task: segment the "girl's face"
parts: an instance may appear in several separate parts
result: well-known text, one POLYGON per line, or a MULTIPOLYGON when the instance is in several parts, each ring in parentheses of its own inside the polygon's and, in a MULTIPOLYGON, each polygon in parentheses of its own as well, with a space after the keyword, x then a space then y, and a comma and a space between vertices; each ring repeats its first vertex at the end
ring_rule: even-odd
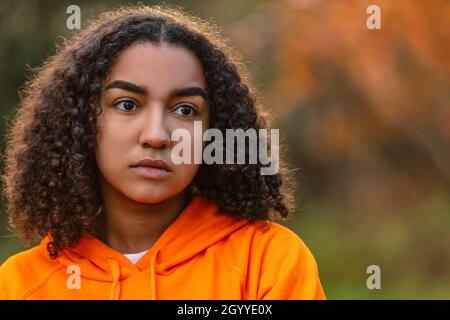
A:
MULTIPOLYGON (((158 203, 178 194, 186 189, 198 171, 200 164, 174 164, 171 158, 172 149, 177 142, 170 141, 171 134, 175 129, 182 128, 190 132, 191 140, 191 152, 193 156, 194 144, 194 121, 202 121, 202 133, 208 128, 209 112, 205 95, 205 82, 201 66, 194 54, 184 48, 171 46, 165 44, 155 45, 148 42, 134 44, 120 53, 108 76, 104 81, 100 101, 102 111, 97 120, 99 131, 96 141, 96 158, 100 173, 101 184, 109 186, 135 201, 145 203, 158 203), (143 159, 162 160, 167 166, 166 170, 132 167, 143 159)), ((202 137, 196 136, 197 141, 201 141, 202 137)))

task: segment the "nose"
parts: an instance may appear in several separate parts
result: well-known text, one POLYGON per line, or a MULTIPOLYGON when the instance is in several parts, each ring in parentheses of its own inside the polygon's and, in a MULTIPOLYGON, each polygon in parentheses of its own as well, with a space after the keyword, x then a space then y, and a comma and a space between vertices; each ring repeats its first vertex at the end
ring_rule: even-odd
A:
POLYGON ((139 138, 139 143, 144 147, 150 147, 160 149, 164 149, 170 146, 171 141, 170 138, 170 133, 167 127, 166 120, 166 111, 164 105, 155 104, 146 108, 144 112, 142 127, 139 138))

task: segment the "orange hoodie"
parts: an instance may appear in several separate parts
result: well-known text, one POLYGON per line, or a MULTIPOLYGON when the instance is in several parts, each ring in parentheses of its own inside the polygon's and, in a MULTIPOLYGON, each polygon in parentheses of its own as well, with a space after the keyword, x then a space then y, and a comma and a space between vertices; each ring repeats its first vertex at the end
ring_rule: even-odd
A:
POLYGON ((48 237, 44 238, 40 245, 10 257, 0 268, 0 299, 283 299, 325 299, 314 257, 301 239, 294 233, 280 224, 270 222, 266 230, 260 222, 250 224, 247 220, 219 214, 217 205, 201 196, 195 196, 174 222, 169 226, 158 240, 135 265, 123 255, 92 236, 84 236, 74 247, 61 250, 54 261, 49 258, 47 249, 48 237))

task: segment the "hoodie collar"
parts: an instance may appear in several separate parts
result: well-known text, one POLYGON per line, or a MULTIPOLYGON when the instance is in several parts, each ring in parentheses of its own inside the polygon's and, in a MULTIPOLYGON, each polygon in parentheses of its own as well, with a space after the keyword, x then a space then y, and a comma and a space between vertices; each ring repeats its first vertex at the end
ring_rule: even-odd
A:
MULTIPOLYGON (((113 282, 111 293, 111 299, 119 298, 120 286, 119 281, 127 278, 138 272, 150 269, 152 279, 152 297, 155 298, 155 274, 168 274, 180 264, 188 260, 238 229, 249 223, 246 219, 238 218, 228 215, 220 214, 218 205, 202 196, 196 194, 191 201, 163 233, 160 237, 141 259, 134 265, 121 253, 105 244, 93 236, 87 235, 83 236, 75 246, 61 250, 58 255, 58 261, 65 266, 76 264, 83 270, 83 277, 103 281, 113 282)), ((42 242, 42 247, 46 252, 46 244, 50 241, 48 236, 42 242)))

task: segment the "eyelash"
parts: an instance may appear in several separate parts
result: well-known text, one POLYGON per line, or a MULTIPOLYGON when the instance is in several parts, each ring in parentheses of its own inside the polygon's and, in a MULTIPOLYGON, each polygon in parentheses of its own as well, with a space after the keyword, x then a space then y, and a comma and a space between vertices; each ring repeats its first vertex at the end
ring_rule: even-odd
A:
POLYGON ((176 110, 183 106, 188 106, 191 110, 193 114, 189 116, 187 115, 182 115, 180 116, 187 117, 193 117, 197 115, 198 115, 198 111, 192 106, 188 104, 184 103, 182 103, 178 105, 175 109, 176 110))
MULTIPOLYGON (((134 106, 138 105, 132 100, 122 100, 120 101, 119 101, 113 104, 114 106, 118 106, 119 104, 129 102, 133 103, 134 106)), ((130 110, 129 110, 125 110, 123 111, 130 112, 130 110)), ((123 110, 122 108, 121 110, 123 110)))
MULTIPOLYGON (((182 115, 180 116, 187 117, 193 117, 197 115, 198 115, 198 111, 192 106, 190 104, 184 103, 180 103, 175 110, 179 109, 182 106, 188 106, 192 110, 193 114, 189 116, 187 115, 182 115)), ((114 106, 117 106, 122 103, 129 102, 133 103, 134 106, 137 106, 137 103, 132 100, 126 99, 128 100, 122 100, 115 103, 114 102, 114 106)), ((121 109, 122 110, 126 112, 132 112, 128 110, 128 111, 121 109)))

